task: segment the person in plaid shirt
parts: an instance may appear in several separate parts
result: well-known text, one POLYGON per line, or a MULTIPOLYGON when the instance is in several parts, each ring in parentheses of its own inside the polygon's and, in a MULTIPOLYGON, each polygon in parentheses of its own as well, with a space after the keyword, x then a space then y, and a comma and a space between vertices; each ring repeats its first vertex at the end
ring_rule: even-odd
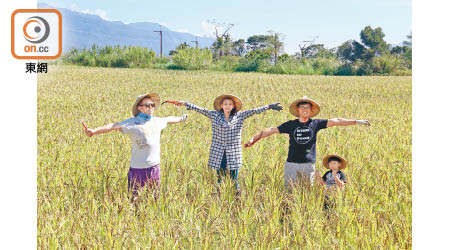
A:
POLYGON ((280 111, 284 108, 278 103, 276 103, 253 109, 244 111, 240 111, 242 107, 242 101, 237 97, 230 94, 225 94, 216 98, 214 102, 214 110, 209 110, 184 101, 177 101, 176 105, 181 106, 183 105, 187 107, 187 110, 193 110, 210 118, 212 123, 212 140, 208 164, 212 169, 216 170, 219 184, 226 174, 226 170, 230 170, 230 174, 235 184, 237 194, 240 194, 238 179, 238 173, 239 169, 242 165, 242 151, 241 134, 244 120, 251 116, 265 111, 269 109, 280 111))

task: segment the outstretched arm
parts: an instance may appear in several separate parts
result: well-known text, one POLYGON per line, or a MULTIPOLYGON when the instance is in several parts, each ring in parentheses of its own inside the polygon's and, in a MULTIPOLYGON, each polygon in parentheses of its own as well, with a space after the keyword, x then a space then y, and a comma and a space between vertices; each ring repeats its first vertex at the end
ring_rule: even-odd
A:
POLYGON ((174 104, 178 106, 186 106, 187 110, 192 110, 197 111, 197 112, 210 118, 212 117, 212 114, 214 111, 203 108, 187 102, 181 101, 176 101, 174 104))
POLYGON ((283 107, 279 104, 281 103, 275 103, 261 107, 249 110, 243 111, 241 113, 242 118, 245 119, 255 114, 258 114, 270 109, 279 111, 283 109, 283 107))
POLYGON ((259 140, 261 139, 269 136, 276 133, 280 133, 277 127, 269 127, 271 128, 266 128, 264 129, 260 132, 251 138, 245 145, 245 147, 250 147, 254 144, 259 140))
POLYGON ((122 128, 117 124, 119 123, 109 123, 111 124, 104 125, 104 126, 93 129, 90 129, 86 127, 84 131, 87 136, 90 137, 94 135, 105 133, 116 130, 122 130, 122 128))
POLYGON ((333 119, 328 119, 327 125, 327 129, 328 127, 339 126, 346 126, 359 124, 357 125, 365 125, 369 126, 371 125, 369 121, 367 120, 353 120, 342 118, 331 118, 333 119))
POLYGON ((183 114, 181 117, 177 117, 173 116, 166 117, 167 122, 168 124, 172 124, 176 123, 183 122, 187 119, 188 115, 187 114, 183 114))

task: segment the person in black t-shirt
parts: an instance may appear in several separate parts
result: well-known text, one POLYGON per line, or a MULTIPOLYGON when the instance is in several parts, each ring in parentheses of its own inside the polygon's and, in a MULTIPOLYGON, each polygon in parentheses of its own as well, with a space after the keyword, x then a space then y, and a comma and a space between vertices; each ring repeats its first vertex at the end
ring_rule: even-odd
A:
POLYGON ((316 143, 317 133, 322 129, 335 126, 346 126, 358 124, 371 126, 368 120, 351 120, 343 118, 323 119, 310 119, 320 113, 320 105, 315 101, 305 96, 303 98, 295 100, 290 106, 290 111, 297 119, 288 121, 277 127, 272 127, 266 128, 251 138, 245 146, 250 147, 259 140, 276 133, 284 133, 289 134, 289 146, 288 157, 284 168, 285 187, 297 182, 298 178, 298 174, 301 174, 302 180, 313 184, 316 158, 316 143))
POLYGON ((347 181, 345 174, 341 170, 345 168, 348 162, 343 158, 337 155, 327 155, 323 160, 324 167, 330 169, 330 170, 325 173, 321 178, 320 175, 320 171, 316 169, 315 174, 316 178, 319 184, 326 187, 326 193, 324 201, 324 209, 326 210, 335 206, 335 203, 333 199, 328 196, 332 193, 328 191, 330 191, 334 188, 340 188, 344 187, 344 186, 347 181))

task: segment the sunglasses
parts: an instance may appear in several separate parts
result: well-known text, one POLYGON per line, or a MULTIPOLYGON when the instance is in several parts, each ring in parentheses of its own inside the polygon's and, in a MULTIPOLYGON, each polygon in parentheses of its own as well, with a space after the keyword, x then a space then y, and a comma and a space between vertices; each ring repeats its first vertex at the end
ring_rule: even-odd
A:
POLYGON ((139 106, 144 106, 148 108, 153 107, 151 108, 155 108, 156 106, 156 104, 155 103, 149 103, 145 104, 137 105, 139 106))

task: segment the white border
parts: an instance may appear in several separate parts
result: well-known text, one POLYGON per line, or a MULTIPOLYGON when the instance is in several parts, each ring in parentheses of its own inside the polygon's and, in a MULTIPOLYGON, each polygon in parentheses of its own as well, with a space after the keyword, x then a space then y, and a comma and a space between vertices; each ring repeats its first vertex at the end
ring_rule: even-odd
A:
POLYGON ((413 0, 413 7, 413 149, 412 153, 413 157, 413 247, 417 249, 442 249, 442 245, 448 247, 449 230, 448 232, 450 206, 449 205, 450 190, 447 178, 450 166, 447 156, 449 156, 449 134, 447 130, 449 122, 449 89, 450 83, 448 78, 450 54, 448 48, 450 41, 448 30, 449 16, 448 2, 435 0, 427 1, 413 0))
POLYGON ((32 62, 32 60, 18 60, 13 57, 11 51, 11 13, 17 9, 36 9, 38 3, 34 0, 2 1, 1 16, 1 34, 5 34, 1 40, 1 75, 0 92, 1 120, 0 124, 2 135, 0 140, 2 145, 0 163, 1 161, 0 183, 1 201, 0 210, 1 240, 0 244, 2 249, 37 249, 37 243, 37 164, 37 105, 36 101, 37 95, 37 81, 36 74, 25 74, 25 62, 32 62))

